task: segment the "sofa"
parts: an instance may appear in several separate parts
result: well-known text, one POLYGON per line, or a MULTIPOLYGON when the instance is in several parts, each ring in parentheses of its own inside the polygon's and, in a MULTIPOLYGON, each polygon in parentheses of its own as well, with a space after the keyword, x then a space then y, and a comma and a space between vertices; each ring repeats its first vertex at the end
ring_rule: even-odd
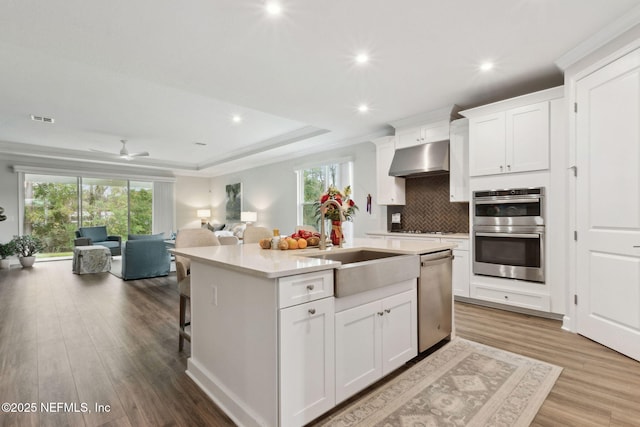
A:
POLYGON ((74 246, 87 246, 98 245, 108 247, 112 256, 121 255, 121 236, 107 235, 106 226, 94 226, 92 227, 81 227, 75 232, 76 238, 74 241, 74 246))
POLYGON ((124 280, 130 280, 163 276, 169 275, 171 262, 169 253, 162 233, 155 235, 129 235, 127 241, 123 246, 121 275, 124 280))

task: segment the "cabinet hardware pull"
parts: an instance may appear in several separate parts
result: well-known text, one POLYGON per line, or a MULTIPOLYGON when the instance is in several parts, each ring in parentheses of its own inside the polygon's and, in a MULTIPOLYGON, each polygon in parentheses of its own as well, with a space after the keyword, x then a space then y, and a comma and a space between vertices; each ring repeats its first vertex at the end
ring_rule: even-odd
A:
POLYGON ((384 309, 385 313, 390 313, 391 311, 391 309, 385 309, 385 311, 384 309))
POLYGON ((503 167, 504 166, 500 165, 500 171, 503 171, 503 167))
POLYGON ((380 316, 384 316, 382 315, 385 313, 381 312, 376 313, 380 316))
POLYGON ((634 245, 633 248, 640 248, 640 245, 634 245))
POLYGON ((308 285, 306 286, 307 290, 311 291, 312 290, 314 289, 314 285, 312 284, 310 285, 308 285))
POLYGON ((313 308, 312 308, 308 310, 309 314, 314 315, 316 312, 317 311, 313 308))
POLYGON ((508 296, 505 295, 504 298, 508 300, 508 296))
POLYGON ((510 171, 511 166, 509 165, 507 165, 507 169, 510 171))

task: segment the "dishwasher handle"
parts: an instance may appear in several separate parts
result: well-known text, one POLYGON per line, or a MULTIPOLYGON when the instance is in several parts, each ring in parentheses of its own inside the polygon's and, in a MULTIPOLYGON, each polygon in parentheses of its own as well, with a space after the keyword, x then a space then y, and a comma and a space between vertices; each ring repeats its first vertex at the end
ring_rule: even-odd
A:
POLYGON ((437 258, 435 259, 421 261, 421 267, 425 267, 444 263, 449 261, 449 262, 453 260, 454 259, 454 255, 449 255, 449 256, 437 258))

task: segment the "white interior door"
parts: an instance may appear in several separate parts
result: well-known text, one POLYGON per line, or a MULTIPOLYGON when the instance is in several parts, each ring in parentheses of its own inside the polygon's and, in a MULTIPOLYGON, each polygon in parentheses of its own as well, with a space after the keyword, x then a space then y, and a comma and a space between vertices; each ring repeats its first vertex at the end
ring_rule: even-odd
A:
POLYGON ((584 78, 577 82, 577 94, 578 110, 576 118, 577 146, 576 150, 578 170, 576 202, 578 235, 577 250, 577 329, 579 333, 637 360, 640 360, 640 161, 640 50, 636 50, 584 78))

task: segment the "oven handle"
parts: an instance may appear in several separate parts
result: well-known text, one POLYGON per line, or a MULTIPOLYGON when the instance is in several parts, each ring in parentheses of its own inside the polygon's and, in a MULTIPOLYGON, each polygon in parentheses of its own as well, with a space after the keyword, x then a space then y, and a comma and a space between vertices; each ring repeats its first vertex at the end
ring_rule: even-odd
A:
POLYGON ((488 200, 480 200, 478 199, 474 200, 474 204, 508 204, 515 203, 513 204, 522 203, 532 203, 539 202, 540 198, 538 197, 534 197, 536 198, 526 199, 510 199, 488 200))
POLYGON ((495 237, 518 238, 528 238, 535 239, 540 238, 541 234, 539 233, 532 234, 516 233, 482 233, 476 232, 474 236, 485 237, 495 237))

